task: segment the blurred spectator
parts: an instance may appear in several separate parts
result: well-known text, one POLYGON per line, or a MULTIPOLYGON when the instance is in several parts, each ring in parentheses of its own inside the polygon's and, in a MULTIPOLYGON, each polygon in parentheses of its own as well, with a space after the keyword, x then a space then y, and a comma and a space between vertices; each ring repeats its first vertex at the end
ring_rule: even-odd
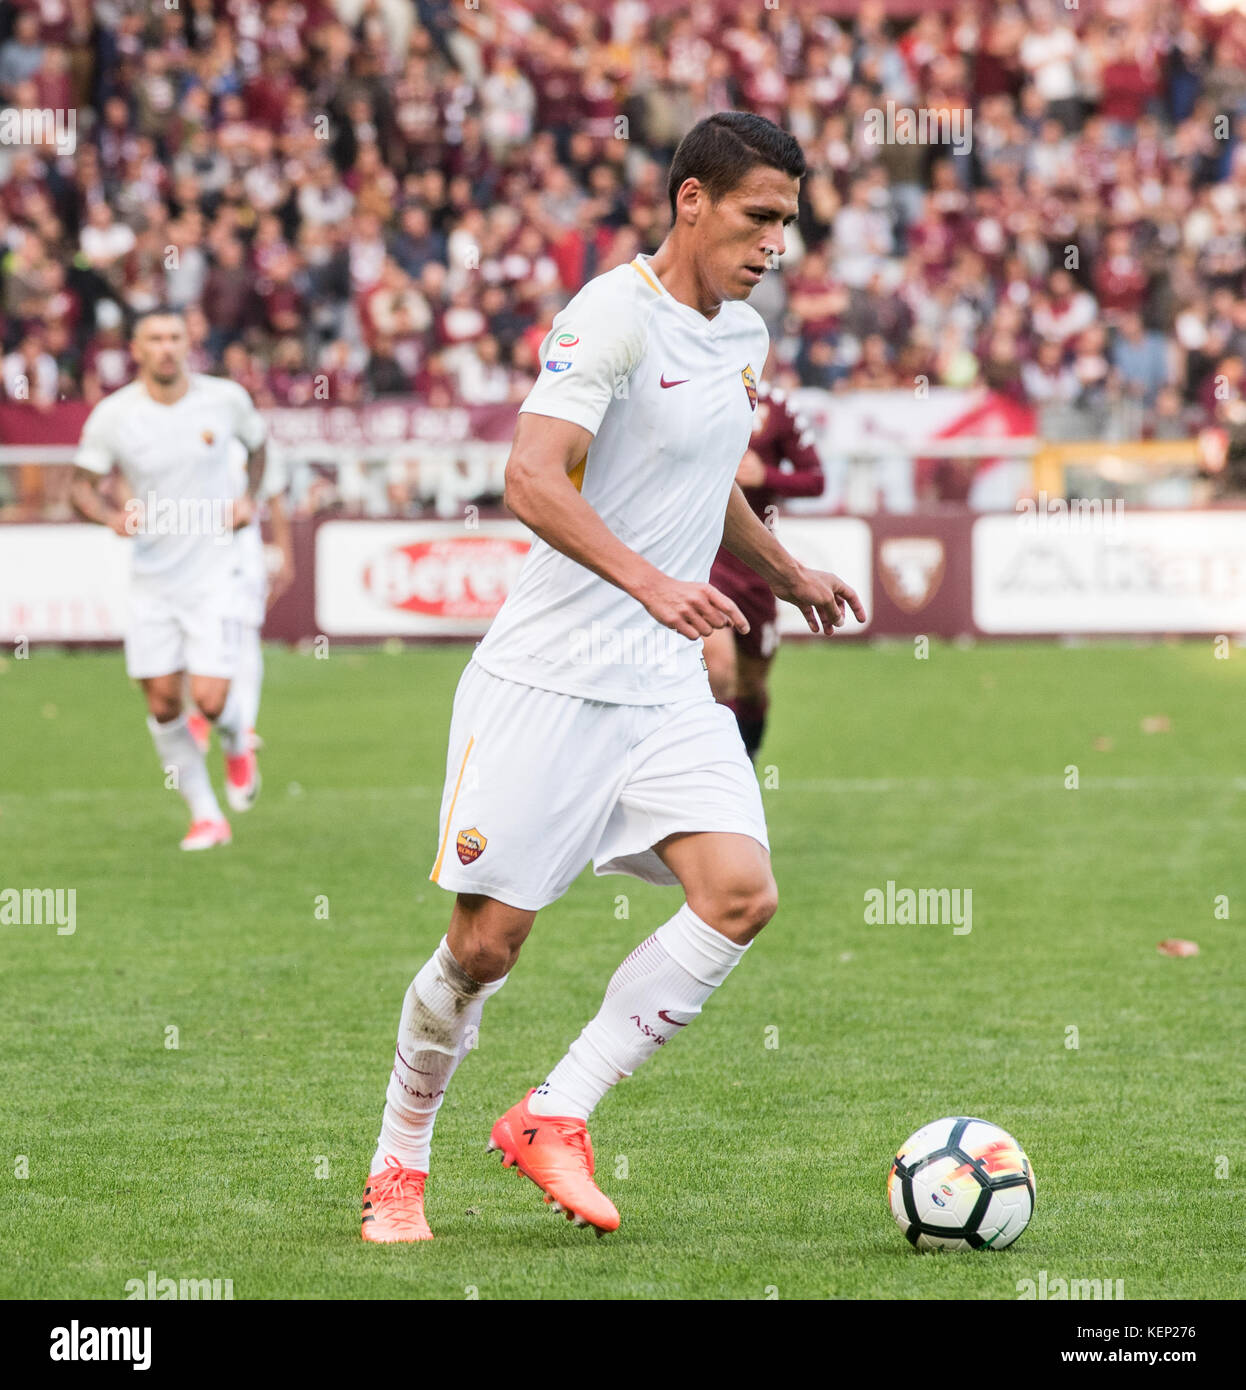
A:
POLYGON ((58 394, 59 374, 56 359, 46 350, 43 334, 30 332, 21 339, 14 351, 5 356, 2 368, 5 396, 9 401, 26 402, 42 407, 50 406, 56 402, 58 394))
POLYGON ((1123 317, 1112 351, 1112 361, 1121 378, 1125 390, 1129 395, 1139 398, 1147 406, 1151 406, 1160 390, 1170 380, 1169 347, 1163 335, 1157 332, 1145 330, 1139 313, 1130 313, 1123 317))
POLYGON ((671 221, 664 174, 676 141, 699 116, 737 103, 773 117, 801 138, 810 164, 782 272, 764 281, 754 301, 774 330, 779 372, 800 383, 843 390, 910 382, 983 383, 1019 401, 1105 414, 1123 402, 1150 413, 1154 431, 1224 422, 1224 384, 1246 355, 1246 14, 1153 0, 1071 8, 1054 0, 892 16, 884 2, 835 17, 813 0, 771 8, 740 0, 678 8, 640 0, 576 7, 511 2, 465 12, 428 0, 195 0, 179 7, 79 0, 24 0, 0 43, 0 94, 11 106, 76 106, 79 148, 68 162, 52 147, 0 147, 0 319, 8 380, 33 375, 41 400, 76 394, 90 401, 128 381, 127 318, 161 301, 187 309, 195 369, 231 373, 271 404, 342 403, 409 390, 431 405, 515 400, 538 368, 535 352, 555 312, 586 279, 658 246, 671 221), (867 143, 865 114, 888 105, 974 113, 972 154, 901 141, 867 143))

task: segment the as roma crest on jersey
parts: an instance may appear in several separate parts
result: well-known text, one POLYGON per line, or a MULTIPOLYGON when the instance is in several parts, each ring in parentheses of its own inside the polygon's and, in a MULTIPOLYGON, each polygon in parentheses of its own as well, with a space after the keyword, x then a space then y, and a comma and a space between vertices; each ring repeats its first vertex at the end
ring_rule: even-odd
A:
POLYGON ((214 443, 215 437, 214 433, 209 429, 205 429, 202 433, 201 437, 206 445, 210 446, 214 443))
POLYGON ((482 854, 487 844, 487 839, 474 827, 458 832, 456 843, 457 854, 461 862, 465 865, 471 864, 482 854))
POLYGON ((757 379, 750 364, 744 368, 741 373, 742 379, 748 396, 751 410, 756 410, 758 398, 757 379))

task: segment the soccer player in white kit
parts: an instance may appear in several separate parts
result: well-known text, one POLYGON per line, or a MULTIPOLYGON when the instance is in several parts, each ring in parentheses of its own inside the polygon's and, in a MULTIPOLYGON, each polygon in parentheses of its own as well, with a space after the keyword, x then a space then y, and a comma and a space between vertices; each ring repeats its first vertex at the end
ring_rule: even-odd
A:
MULTIPOLYGON (((232 577, 240 627, 237 664, 230 686, 229 702, 237 702, 237 718, 247 735, 240 752, 225 755, 225 792, 230 809, 240 813, 252 808, 262 787, 256 752, 262 743, 255 731, 261 700, 264 665, 261 632, 269 607, 290 587, 294 577, 292 532, 283 499, 286 480, 277 455, 268 447, 267 465, 256 502, 267 505, 274 543, 282 555, 280 570, 270 578, 258 511, 249 522, 235 531, 232 577)), ((187 726, 203 754, 208 754, 211 723, 193 707, 187 713, 187 726)), ((231 445, 231 464, 238 488, 245 487, 247 452, 237 439, 231 445)))
POLYGON ((475 1042, 484 1002, 502 987, 539 910, 559 898, 590 858, 597 874, 623 872, 653 883, 683 886, 684 904, 620 964, 599 1010, 552 1071, 494 1124, 488 1146, 539 1186, 555 1209, 603 1234, 619 1226, 619 1212, 595 1184, 587 1118, 608 1090, 690 1025, 777 909, 760 792, 731 712, 712 699, 700 640, 719 627, 748 628, 737 606, 706 582, 720 542, 765 578, 777 596, 800 607, 814 633, 843 624, 845 605, 864 621, 859 597, 839 577, 801 567, 754 514, 733 479, 748 442, 769 337, 760 316, 744 302, 784 243, 783 227, 795 218, 805 161, 796 140, 762 117, 730 111, 700 121, 676 149, 668 184, 675 224, 660 249, 593 279, 557 316, 541 350, 542 373, 523 404, 506 470, 506 503, 537 535, 512 591, 460 680, 453 710, 433 881, 457 894, 448 932, 406 992, 381 1129, 364 1194, 362 1236, 384 1242, 430 1239, 423 1203, 433 1121, 455 1067, 475 1042))
POLYGON ((228 699, 238 657, 239 623, 232 573, 236 529, 251 521, 265 461, 265 425, 246 390, 232 381, 187 372, 188 338, 183 317, 174 311, 156 310, 138 317, 130 346, 138 369, 136 380, 101 400, 88 416, 78 450, 71 496, 79 514, 133 540, 125 647, 127 674, 142 685, 149 713, 148 723, 162 767, 190 808, 191 826, 180 847, 188 851, 229 843, 231 831, 217 801, 203 756, 188 728, 183 709, 183 685, 186 674, 195 704, 218 728, 226 753, 243 748, 247 734, 237 702, 228 699), (119 509, 105 498, 100 486, 115 464, 122 470, 133 496, 119 509), (229 447, 236 437, 247 449, 247 483, 241 494, 230 473, 229 447))

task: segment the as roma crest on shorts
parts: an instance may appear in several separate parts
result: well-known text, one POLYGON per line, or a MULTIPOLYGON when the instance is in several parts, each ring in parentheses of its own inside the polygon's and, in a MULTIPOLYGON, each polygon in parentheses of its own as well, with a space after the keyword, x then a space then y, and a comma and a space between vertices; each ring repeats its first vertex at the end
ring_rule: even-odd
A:
POLYGON ((201 437, 206 445, 211 446, 214 442, 215 437, 213 432, 209 429, 205 429, 202 433, 201 437))
POLYGON ((757 380, 752 368, 750 364, 741 371, 742 379, 748 396, 751 410, 756 410, 758 398, 757 380))
POLYGON ((475 861, 483 852, 487 844, 487 839, 475 827, 458 832, 456 843, 457 854, 460 860, 464 865, 468 865, 475 861))

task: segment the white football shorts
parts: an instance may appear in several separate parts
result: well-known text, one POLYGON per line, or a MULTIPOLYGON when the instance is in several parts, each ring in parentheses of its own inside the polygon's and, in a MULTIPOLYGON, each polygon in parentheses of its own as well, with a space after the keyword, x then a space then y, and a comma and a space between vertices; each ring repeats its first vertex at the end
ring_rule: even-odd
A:
POLYGON ((651 847, 673 833, 711 831, 745 834, 769 849, 760 791, 732 713, 706 693, 670 704, 647 706, 605 703, 516 683, 490 674, 472 660, 459 681, 452 714, 437 855, 429 879, 450 891, 482 894, 522 909, 539 910, 559 898, 591 858, 595 874, 624 873, 661 886, 678 882, 651 847))
POLYGON ((184 671, 194 675, 232 679, 236 670, 242 625, 237 615, 237 602, 231 586, 217 581, 183 587, 135 576, 131 579, 128 602, 129 609, 124 641, 127 673, 131 679, 146 679, 184 671))

